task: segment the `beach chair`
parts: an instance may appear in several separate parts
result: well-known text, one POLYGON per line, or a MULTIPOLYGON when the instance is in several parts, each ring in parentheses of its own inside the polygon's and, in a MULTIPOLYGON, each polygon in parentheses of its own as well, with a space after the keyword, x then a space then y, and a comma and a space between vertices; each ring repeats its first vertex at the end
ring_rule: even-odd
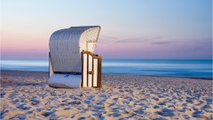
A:
POLYGON ((99 36, 100 30, 100 26, 82 26, 80 27, 71 27, 66 29, 62 29, 55 32, 51 35, 49 42, 49 50, 50 48, 49 57, 49 77, 48 82, 49 86, 53 87, 66 88, 78 88, 87 87, 100 88, 101 86, 101 63, 102 59, 101 56, 99 56, 93 53, 99 36))

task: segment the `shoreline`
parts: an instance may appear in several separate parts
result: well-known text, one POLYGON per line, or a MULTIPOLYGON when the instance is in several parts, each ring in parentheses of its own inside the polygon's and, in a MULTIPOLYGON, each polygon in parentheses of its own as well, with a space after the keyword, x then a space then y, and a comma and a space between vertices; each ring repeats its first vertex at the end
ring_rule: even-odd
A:
MULTIPOLYGON (((188 77, 182 77, 168 76, 164 76, 150 75, 140 75, 134 74, 136 75, 132 74, 121 74, 113 73, 115 74, 111 73, 106 73, 101 75, 121 75, 134 76, 149 77, 155 77, 170 78, 177 78, 188 79, 203 80, 213 80, 213 78, 202 78, 188 77)), ((0 74, 2 72, 30 72, 43 73, 47 73, 49 72, 43 71, 26 71, 12 70, 0 70, 0 74)))
POLYGON ((93 120, 100 119, 131 119, 136 120, 141 118, 146 119, 205 119, 209 120, 213 118, 212 89, 213 84, 211 80, 195 79, 183 78, 161 77, 138 76, 124 75, 103 75, 102 78, 103 85, 101 89, 89 89, 85 88, 81 89, 74 89, 52 88, 47 84, 48 76, 48 72, 35 72, 1 71, 1 100, 0 102, 1 106, 0 110, 1 114, 0 119, 36 119, 40 120, 53 119, 89 119, 93 120))

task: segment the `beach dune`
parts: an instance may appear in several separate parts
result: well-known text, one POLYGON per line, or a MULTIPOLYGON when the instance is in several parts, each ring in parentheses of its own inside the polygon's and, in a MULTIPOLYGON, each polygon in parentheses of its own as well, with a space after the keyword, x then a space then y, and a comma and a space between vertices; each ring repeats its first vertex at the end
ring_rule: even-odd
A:
POLYGON ((182 78, 137 76, 123 75, 103 75, 102 81, 104 86, 100 89, 58 89, 47 86, 48 73, 42 72, 29 72, 7 71, 1 71, 1 98, 0 102, 1 106, 0 113, 0 119, 35 119, 39 120, 50 119, 84 119, 93 120, 104 119, 113 119, 123 120, 130 119, 134 120, 143 119, 154 119, 158 120, 177 119, 213 119, 212 88, 212 80, 182 78))

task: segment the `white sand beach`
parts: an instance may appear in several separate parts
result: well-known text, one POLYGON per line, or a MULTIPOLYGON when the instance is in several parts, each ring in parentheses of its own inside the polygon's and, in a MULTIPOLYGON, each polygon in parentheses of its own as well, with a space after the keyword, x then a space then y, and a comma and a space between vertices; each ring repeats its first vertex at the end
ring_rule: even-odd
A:
POLYGON ((100 89, 70 89, 52 88, 47 85, 48 74, 40 72, 29 72, 7 71, 1 71, 1 107, 0 111, 1 113, 0 119, 6 120, 13 119, 30 120, 34 119, 39 120, 51 119, 53 120, 57 119, 90 120, 100 120, 104 119, 109 120, 127 120, 150 119, 156 120, 193 119, 213 119, 212 88, 212 80, 196 79, 183 78, 138 76, 122 75, 103 75, 102 80, 104 86, 100 89))

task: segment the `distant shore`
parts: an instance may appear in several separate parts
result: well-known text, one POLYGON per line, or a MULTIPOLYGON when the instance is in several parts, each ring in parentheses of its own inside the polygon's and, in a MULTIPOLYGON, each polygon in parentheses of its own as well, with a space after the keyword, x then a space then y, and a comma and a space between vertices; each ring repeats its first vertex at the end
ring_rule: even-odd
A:
MULTIPOLYGON (((149 76, 173 77, 189 78, 198 79, 213 79, 212 72, 212 60, 208 59, 209 60, 199 59, 147 59, 103 59, 102 66, 102 73, 105 74, 123 75, 124 74, 128 75, 149 76)), ((48 60, 46 59, 4 59, 2 60, 1 61, 1 70, 9 70, 28 71, 35 71, 48 72, 48 60)))
POLYGON ((212 89, 213 84, 211 80, 201 79, 180 78, 168 77, 156 77, 132 75, 103 75, 102 79, 103 83, 103 87, 100 89, 58 89, 47 86, 48 72, 37 72, 15 71, 3 71, 1 73, 1 98, 0 102, 1 106, 0 113, 0 119, 37 119, 41 120, 48 119, 95 119, 141 119, 139 118, 148 119, 213 119, 212 89))

